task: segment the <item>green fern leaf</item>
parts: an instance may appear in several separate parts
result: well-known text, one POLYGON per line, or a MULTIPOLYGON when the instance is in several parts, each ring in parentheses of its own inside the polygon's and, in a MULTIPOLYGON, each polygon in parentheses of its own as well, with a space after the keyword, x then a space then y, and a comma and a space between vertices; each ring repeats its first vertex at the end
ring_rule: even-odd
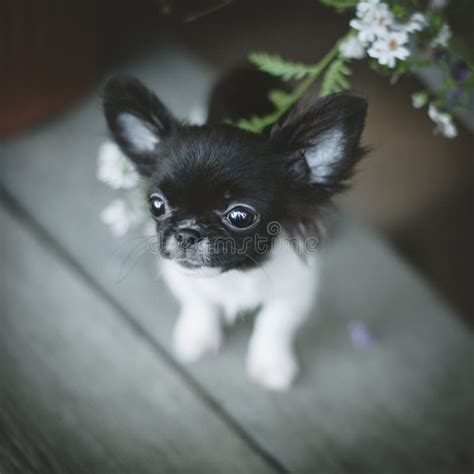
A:
POLYGON ((275 90, 271 90, 268 96, 270 102, 278 109, 286 108, 289 104, 293 103, 294 99, 293 94, 286 92, 282 90, 277 89, 275 90))
POLYGON ((263 131, 270 122, 267 119, 268 116, 258 117, 260 116, 254 116, 249 119, 241 119, 235 123, 237 127, 247 131, 255 133, 259 133, 263 131))
POLYGON ((313 71, 314 67, 300 63, 296 63, 285 60, 279 56, 270 54, 263 52, 254 52, 249 55, 249 61, 257 66, 262 71, 272 75, 280 77, 284 80, 296 79, 298 80, 303 78, 313 71))
POLYGON ((320 0, 322 4, 326 6, 331 7, 336 9, 336 11, 341 12, 346 10, 350 8, 354 8, 357 4, 359 0, 320 0))
MULTIPOLYGON (((334 63, 337 58, 340 40, 322 57, 318 63, 311 65, 307 65, 299 63, 288 62, 277 56, 264 53, 251 53, 248 59, 261 70, 267 73, 287 79, 304 79, 290 92, 278 89, 270 91, 269 95, 269 99, 275 108, 272 112, 264 116, 254 116, 248 119, 242 119, 235 122, 229 120, 227 123, 247 131, 255 133, 260 133, 278 121, 303 95, 314 83, 321 73, 334 63)), ((342 59, 338 65, 339 71, 339 78, 336 77, 336 85, 340 88, 349 87, 348 81, 342 76, 350 74, 350 70, 344 63, 342 59)), ((330 87, 336 87, 334 84, 330 87)))
POLYGON ((338 92, 349 89, 350 85, 346 77, 350 75, 351 71, 345 62, 345 58, 338 57, 330 64, 323 78, 321 89, 320 96, 323 97, 332 93, 338 92))

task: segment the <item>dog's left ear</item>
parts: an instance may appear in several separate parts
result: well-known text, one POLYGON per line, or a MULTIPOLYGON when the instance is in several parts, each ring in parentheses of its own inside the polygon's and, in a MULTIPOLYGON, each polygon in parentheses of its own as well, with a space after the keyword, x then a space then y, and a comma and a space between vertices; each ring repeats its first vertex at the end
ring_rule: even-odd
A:
POLYGON ((104 112, 108 126, 114 139, 121 149, 135 164, 139 172, 143 175, 148 176, 152 173, 157 157, 156 149, 160 142, 173 134, 178 128, 178 122, 154 93, 135 78, 127 76, 117 76, 110 79, 106 84, 103 94, 103 102, 104 112))
POLYGON ((335 192, 342 188, 345 180, 350 177, 354 166, 363 155, 365 151, 360 146, 360 139, 364 126, 367 109, 367 103, 365 99, 351 94, 340 93, 327 96, 303 111, 293 110, 271 129, 270 138, 289 158, 289 170, 291 177, 301 183, 323 187, 330 192, 335 192))

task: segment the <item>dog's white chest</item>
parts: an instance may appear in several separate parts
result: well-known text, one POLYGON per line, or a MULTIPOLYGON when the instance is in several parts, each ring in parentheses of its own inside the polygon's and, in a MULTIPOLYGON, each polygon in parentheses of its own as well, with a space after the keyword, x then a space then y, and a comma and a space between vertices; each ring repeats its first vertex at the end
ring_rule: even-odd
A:
POLYGON ((256 308, 271 296, 272 288, 272 283, 265 269, 259 267, 246 271, 233 270, 214 276, 199 276, 189 275, 180 271, 173 263, 164 262, 163 271, 167 282, 173 292, 180 295, 188 300, 195 298, 203 299, 221 308, 228 319, 233 319, 239 312, 256 308))
POLYGON ((276 298, 290 301, 300 295, 304 297, 314 291, 315 281, 314 259, 306 263, 292 251, 274 254, 261 265, 249 270, 232 270, 224 273, 207 276, 194 273, 184 273, 177 265, 169 261, 163 262, 163 271, 165 279, 173 293, 185 302, 197 302, 204 300, 222 309, 227 319, 232 320, 239 312, 254 309, 276 298))
POLYGON ((263 303, 269 296, 271 289, 271 281, 265 281, 265 270, 259 268, 246 271, 230 271, 211 281, 200 280, 198 288, 223 309, 226 317, 231 319, 238 313, 242 311, 254 309, 263 303))

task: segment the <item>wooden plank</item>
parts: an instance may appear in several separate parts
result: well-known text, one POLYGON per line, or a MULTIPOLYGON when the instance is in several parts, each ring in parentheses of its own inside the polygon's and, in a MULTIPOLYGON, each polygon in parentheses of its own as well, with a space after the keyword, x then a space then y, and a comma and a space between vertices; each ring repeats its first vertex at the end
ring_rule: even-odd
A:
POLYGON ((167 364, 160 360, 149 344, 132 332, 105 302, 55 256, 51 255, 30 233, 0 207, 0 220, 2 224, 1 253, 2 270, 0 330, 0 470, 1 474, 58 473, 171 473, 274 472, 245 442, 211 410, 167 364))
MULTIPOLYGON (((245 347, 251 323, 241 324, 231 333, 222 353, 186 369, 256 440, 294 472, 433 473, 469 472, 474 464, 473 376, 474 372, 474 353, 472 337, 448 308, 382 241, 350 224, 341 237, 327 252, 321 302, 299 342, 305 370, 294 389, 284 394, 272 394, 251 383, 244 372, 245 347), (365 351, 355 350, 349 340, 347 325, 352 319, 365 321, 377 334, 378 342, 365 351)), ((99 221, 98 212, 114 195, 95 180, 95 155, 102 138, 103 123, 96 98, 91 98, 83 107, 59 120, 5 145, 1 180, 21 203, 120 304, 170 353, 170 336, 177 306, 156 275, 155 257, 145 251, 135 266, 136 257, 127 257, 137 243, 131 237, 116 242, 99 221)), ((194 78, 205 77, 193 61, 172 59, 166 56, 159 58, 151 57, 130 66, 129 71, 152 78, 163 98, 181 111, 207 88, 194 78)))

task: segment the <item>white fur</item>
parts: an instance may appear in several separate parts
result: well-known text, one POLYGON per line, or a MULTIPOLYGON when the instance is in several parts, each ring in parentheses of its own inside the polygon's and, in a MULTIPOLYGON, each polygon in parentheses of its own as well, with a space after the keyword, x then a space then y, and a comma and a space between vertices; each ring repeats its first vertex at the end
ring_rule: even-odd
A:
POLYGON ((159 140, 155 133, 147 126, 145 122, 141 120, 133 114, 123 113, 118 116, 118 122, 125 139, 131 144, 136 152, 148 152, 153 151, 159 140))
POLYGON ((305 157, 310 169, 310 179, 312 183, 316 183, 324 181, 326 177, 330 175, 332 171, 332 167, 342 158, 343 150, 343 131, 337 128, 325 133, 312 148, 311 146, 306 152, 305 157))
POLYGON ((187 362, 196 360, 207 353, 216 352, 221 345, 223 337, 222 328, 223 321, 232 323, 240 312, 260 308, 249 344, 247 359, 247 369, 250 376, 267 388, 281 390, 288 388, 298 372, 298 365, 293 345, 295 335, 308 313, 316 294, 318 283, 318 257, 313 254, 304 260, 288 246, 276 245, 268 259, 260 266, 245 271, 233 270, 224 273, 208 275, 193 271, 185 271, 177 264, 169 260, 163 261, 163 274, 170 289, 181 302, 182 308, 174 333, 175 350, 180 359, 187 362))

